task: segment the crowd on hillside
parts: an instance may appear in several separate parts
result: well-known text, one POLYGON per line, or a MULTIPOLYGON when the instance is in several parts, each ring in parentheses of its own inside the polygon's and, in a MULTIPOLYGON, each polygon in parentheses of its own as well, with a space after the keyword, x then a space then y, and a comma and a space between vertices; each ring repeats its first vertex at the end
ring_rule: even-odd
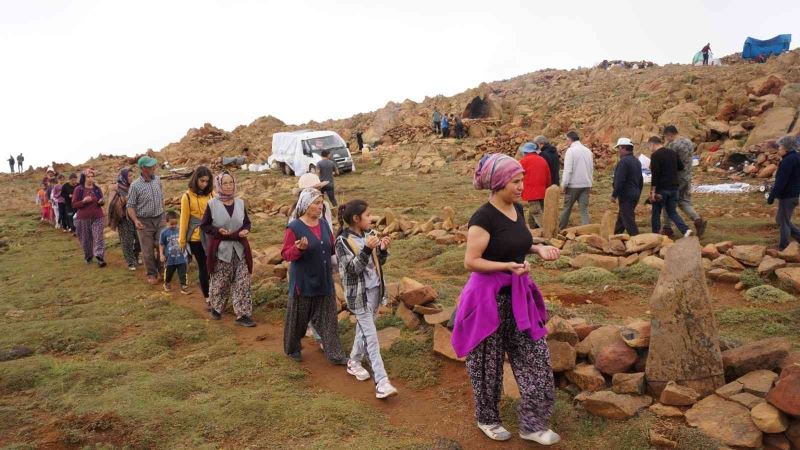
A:
POLYGON ((434 109, 432 120, 432 132, 444 138, 450 137, 450 132, 451 126, 454 130, 454 137, 458 139, 462 139, 466 136, 464 124, 460 116, 453 114, 454 113, 444 114, 440 113, 438 109, 434 109))
MULTIPOLYGON (((464 264, 471 274, 462 291, 453 320, 452 345, 458 357, 464 357, 474 396, 477 426, 490 440, 509 440, 512 434, 501 424, 499 408, 504 362, 507 356, 521 395, 518 411, 520 438, 546 445, 558 443, 561 437, 549 428, 556 395, 546 336, 547 315, 542 293, 530 276, 527 255, 534 254, 549 262, 561 256, 557 247, 535 244, 529 228, 541 227, 546 191, 555 184, 565 196, 559 227, 567 227, 574 204, 578 203, 582 224, 589 224, 588 208, 594 180, 593 156, 575 131, 569 131, 562 167, 558 151, 543 135, 521 146, 521 160, 499 153, 485 155, 477 165, 473 179, 474 188, 490 191, 489 200, 476 210, 469 222, 464 264)), ((215 175, 205 166, 195 167, 178 211, 165 211, 163 189, 154 157, 144 156, 137 161, 139 176, 130 168, 121 169, 107 203, 91 168, 65 178, 49 169, 37 197, 42 209, 42 219, 78 236, 86 263, 106 266, 103 229, 106 222, 119 234, 124 260, 131 272, 144 265, 148 282, 170 292, 171 279, 177 271, 181 292, 190 293, 186 265, 194 260, 200 287, 211 319, 220 321, 229 300, 239 326, 257 326, 252 317, 251 280, 253 258, 248 236, 252 227, 243 198, 236 197, 236 177, 227 169, 215 175)), ((311 173, 300 177, 280 254, 289 263, 289 297, 284 326, 284 352, 295 361, 302 361, 301 338, 313 334, 327 359, 361 381, 373 378, 377 399, 397 395, 383 364, 375 321, 380 306, 388 301, 383 270, 393 239, 375 231, 369 205, 364 200, 351 200, 334 210, 322 195, 330 183, 311 173), (356 318, 355 338, 350 354, 346 355, 339 337, 334 282, 335 271, 339 273, 348 309, 356 318), (371 372, 362 365, 367 359, 371 372)), ((662 136, 650 137, 652 184, 646 200, 652 204, 652 231, 669 234, 673 222, 683 237, 693 234, 677 210, 687 214, 699 236, 708 224, 692 207, 691 192, 693 144, 668 125, 662 136), (667 216, 661 228, 662 211, 667 216)), ((781 249, 793 238, 800 241, 800 230, 790 222, 800 194, 800 157, 796 138, 787 136, 778 140, 778 151, 783 156, 768 203, 779 200, 777 219, 781 229, 781 249)), ((620 205, 615 232, 637 235, 636 209, 644 189, 641 167, 629 138, 619 138, 616 147, 621 157, 614 170, 612 201, 620 205)))

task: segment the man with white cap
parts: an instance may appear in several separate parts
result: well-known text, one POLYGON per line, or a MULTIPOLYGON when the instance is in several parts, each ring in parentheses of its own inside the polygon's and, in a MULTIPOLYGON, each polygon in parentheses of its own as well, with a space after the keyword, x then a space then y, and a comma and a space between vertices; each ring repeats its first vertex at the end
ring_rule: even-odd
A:
POLYGON ((668 147, 664 147, 661 138, 653 135, 648 141, 648 146, 652 152, 650 166, 652 176, 649 199, 653 206, 652 215, 652 233, 659 233, 661 229, 661 217, 662 209, 666 209, 668 217, 673 221, 684 236, 693 234, 676 210, 679 199, 679 172, 684 170, 684 164, 676 151, 668 147))
POLYGON ((638 235, 638 228, 636 223, 635 210, 640 198, 643 185, 643 180, 640 161, 633 154, 634 146, 630 138, 619 138, 616 145, 620 158, 614 170, 612 202, 618 202, 619 210, 615 227, 614 233, 619 234, 626 231, 631 236, 638 235))

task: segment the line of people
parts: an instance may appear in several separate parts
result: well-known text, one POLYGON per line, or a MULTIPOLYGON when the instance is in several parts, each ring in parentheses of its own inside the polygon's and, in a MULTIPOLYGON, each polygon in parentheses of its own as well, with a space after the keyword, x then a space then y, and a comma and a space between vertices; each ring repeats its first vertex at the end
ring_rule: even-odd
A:
POLYGON ((460 116, 452 114, 443 114, 438 111, 438 109, 434 109, 432 120, 432 130, 434 134, 437 134, 444 138, 450 137, 450 131, 451 125, 454 129, 454 137, 458 139, 462 139, 466 136, 464 124, 460 116))
MULTIPOLYGON (((594 178, 594 159, 592 151, 581 143, 578 133, 570 130, 566 135, 567 147, 564 152, 563 172, 559 178, 560 160, 558 150, 550 144, 546 137, 539 136, 519 148, 522 155, 520 162, 525 170, 525 187, 521 199, 528 203, 528 225, 532 228, 541 228, 546 187, 558 184, 564 197, 563 206, 559 219, 559 228, 564 229, 568 227, 573 208, 577 202, 582 226, 590 223, 589 207, 594 178)), ((652 137, 647 144, 652 153, 651 166, 652 177, 651 188, 647 201, 653 205, 651 220, 652 232, 673 236, 672 223, 677 227, 681 235, 686 235, 691 231, 678 212, 678 208, 684 212, 692 222, 696 235, 702 236, 708 224, 694 209, 691 201, 693 144, 689 139, 679 136, 677 127, 670 125, 664 128, 664 140, 657 136, 652 137)), ((633 236, 640 232, 636 223, 636 208, 640 200, 644 187, 641 162, 633 154, 635 145, 627 138, 620 138, 616 145, 620 158, 614 170, 611 202, 619 207, 614 233, 626 232, 633 236)))

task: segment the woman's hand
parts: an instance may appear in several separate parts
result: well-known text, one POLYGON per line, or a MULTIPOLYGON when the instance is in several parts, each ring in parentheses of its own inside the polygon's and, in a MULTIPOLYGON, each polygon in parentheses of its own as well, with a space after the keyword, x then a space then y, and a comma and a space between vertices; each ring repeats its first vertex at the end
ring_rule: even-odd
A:
POLYGON ((558 259, 560 256, 560 251, 558 248, 551 246, 547 246, 543 245, 535 247, 537 253, 543 260, 548 261, 552 261, 558 259))
POLYGON ((525 275, 529 273, 530 269, 529 263, 526 261, 523 263, 519 263, 511 262, 507 263, 507 270, 511 272, 516 275, 525 275))
POLYGON ((243 237, 245 237, 249 234, 249 230, 245 229, 243 229, 238 233, 239 237, 245 238, 243 237))
POLYGON ((384 236, 380 241, 380 249, 385 251, 389 248, 392 242, 392 238, 389 236, 384 236))
POLYGON ((222 235, 226 236, 230 234, 230 233, 227 229, 223 228, 219 228, 219 233, 222 235))
POLYGON ((299 250, 303 251, 307 249, 308 247, 308 240, 305 236, 301 239, 296 241, 295 245, 299 250))

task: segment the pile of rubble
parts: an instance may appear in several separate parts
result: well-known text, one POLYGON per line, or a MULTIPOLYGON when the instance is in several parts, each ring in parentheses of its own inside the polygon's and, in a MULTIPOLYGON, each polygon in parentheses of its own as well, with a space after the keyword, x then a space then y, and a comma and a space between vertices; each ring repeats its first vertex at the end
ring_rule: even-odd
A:
POLYGON ((420 141, 427 137, 431 136, 433 133, 431 126, 411 125, 401 124, 386 131, 383 136, 382 141, 383 144, 394 144, 392 143, 406 144, 410 142, 420 141))

